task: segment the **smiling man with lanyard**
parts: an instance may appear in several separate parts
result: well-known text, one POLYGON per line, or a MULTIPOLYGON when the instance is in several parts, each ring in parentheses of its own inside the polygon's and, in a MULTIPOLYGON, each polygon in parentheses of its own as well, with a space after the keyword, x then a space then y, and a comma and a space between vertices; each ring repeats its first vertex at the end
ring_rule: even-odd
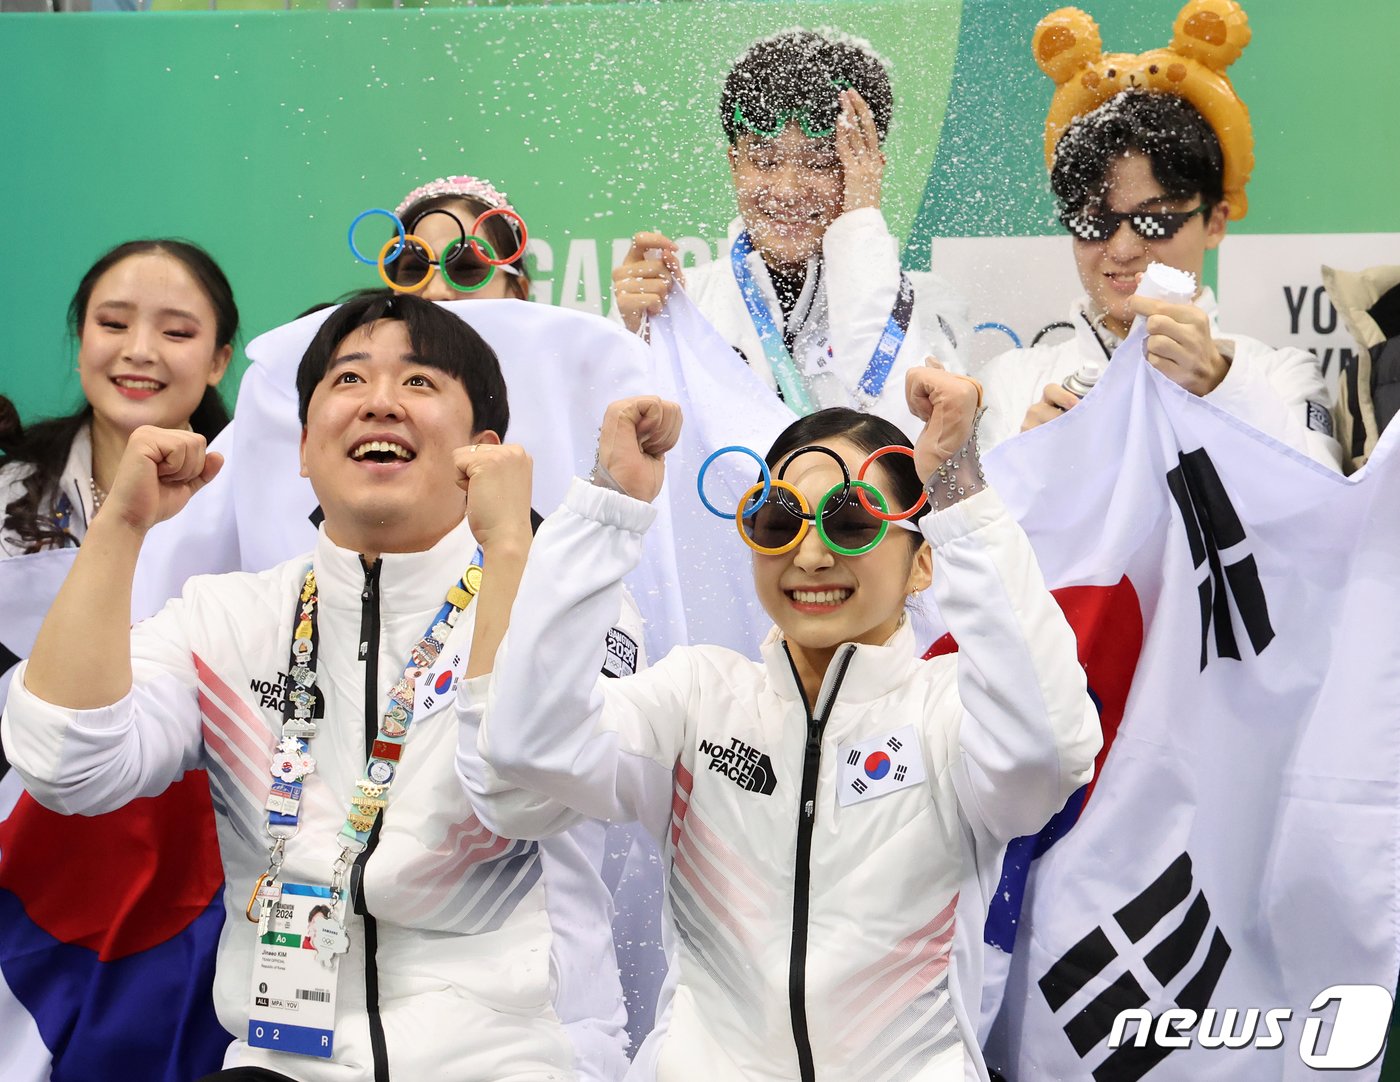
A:
POLYGON ((832 34, 793 29, 754 43, 726 77, 720 108, 740 218, 733 223, 728 250, 716 261, 681 273, 677 245, 659 232, 641 232, 614 275, 615 309, 629 329, 645 334, 647 316, 658 314, 678 280, 700 310, 759 377, 799 415, 838 404, 904 419, 903 370, 933 354, 948 369, 959 372, 955 327, 965 326, 964 306, 936 275, 901 270, 898 242, 890 233, 880 209, 885 158, 883 149, 894 107, 886 66, 864 41, 832 34))
POLYGON ((594 867, 604 828, 590 823, 539 842, 498 838, 479 821, 454 776, 456 684, 489 670, 530 540, 530 461, 521 449, 499 443, 508 419, 505 385, 492 349, 458 317, 419 299, 378 292, 350 300, 325 321, 297 371, 303 466, 326 515, 315 552, 262 573, 195 577, 158 615, 129 629, 131 579, 146 530, 178 512, 222 465, 196 434, 145 427, 133 433, 109 496, 12 690, 3 725, 4 746, 35 798, 61 813, 98 813, 159 792, 189 768, 208 769, 218 821, 227 911, 213 996, 220 1020, 233 1037, 219 1080, 370 1080, 440 1078, 616 1079, 626 1067, 624 1017, 607 919, 607 893, 594 867))

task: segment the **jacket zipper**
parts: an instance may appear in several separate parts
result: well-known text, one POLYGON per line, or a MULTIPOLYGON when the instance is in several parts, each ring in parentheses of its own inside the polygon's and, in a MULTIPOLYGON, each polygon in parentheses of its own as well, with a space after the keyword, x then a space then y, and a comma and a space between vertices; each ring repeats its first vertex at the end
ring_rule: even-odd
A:
MULTIPOLYGON (((359 854, 352 869, 350 890, 355 912, 363 918, 365 963, 364 976, 366 1007, 375 1082, 390 1082, 387 1048, 379 1003, 377 956, 377 920, 368 910, 361 887, 366 863, 377 847, 383 815, 377 818, 363 852, 359 854)), ((380 631, 379 592, 380 559, 365 568, 365 579, 361 595, 362 606, 359 642, 359 659, 364 665, 365 677, 364 700, 364 747, 366 760, 379 729, 377 681, 380 631)))
POLYGON ((816 1082, 805 1004, 805 973, 807 950, 810 878, 810 856, 823 732, 836 697, 855 651, 853 643, 844 645, 835 660, 835 669, 830 668, 819 692, 815 715, 808 702, 795 664, 785 642, 784 647, 806 714, 808 724, 800 792, 794 871, 794 892, 789 980, 789 997, 791 1021, 799 1064, 801 1082, 816 1082))

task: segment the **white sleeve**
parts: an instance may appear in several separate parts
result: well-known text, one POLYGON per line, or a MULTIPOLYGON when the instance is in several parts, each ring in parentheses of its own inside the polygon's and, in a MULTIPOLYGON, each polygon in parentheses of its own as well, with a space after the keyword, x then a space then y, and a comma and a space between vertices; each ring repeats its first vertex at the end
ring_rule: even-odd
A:
POLYGON ((935 553, 934 591, 944 620, 958 645, 958 693, 963 709, 953 779, 965 812, 1001 842, 1039 830, 1091 776, 1095 757, 1101 745, 1101 728, 1077 657, 1076 638, 1045 584, 1027 538, 994 491, 988 489, 923 520, 923 530, 935 553))
MULTIPOLYGON (((829 325, 829 340, 837 373, 848 391, 855 390, 883 336, 899 291, 901 268, 898 242, 890 233, 879 208, 863 208, 842 214, 830 224, 822 240, 829 325)), ((953 347, 940 332, 938 343, 907 343, 902 347, 951 355, 953 347)), ((922 355, 913 363, 922 363, 922 355)))
POLYGON ((1330 418, 1333 397, 1314 354, 1291 347, 1275 350, 1255 340, 1242 337, 1234 339, 1227 335, 1216 340, 1234 348, 1234 357, 1222 382, 1204 398, 1259 430, 1315 460, 1340 472, 1342 458, 1340 444, 1331 435, 1308 426, 1310 407, 1330 418))
MULTIPOLYGON (((673 769, 684 745, 693 678, 687 651, 679 650, 637 675, 601 679, 609 628, 619 610, 623 576, 639 562, 643 532, 656 515, 652 506, 575 479, 562 506, 539 527, 490 681, 478 738, 479 753, 502 780, 545 795, 593 819, 640 821, 658 840, 664 836, 671 805, 673 769)), ((501 822, 501 832, 511 835, 514 824, 501 822)))
POLYGON ((992 357, 981 366, 977 374, 984 390, 984 404, 986 411, 979 422, 978 435, 980 449, 983 454, 1020 432, 1027 411, 1039 399, 1042 388, 1037 387, 1035 397, 1029 397, 1027 370, 1031 365, 1031 358, 1027 350, 1014 349, 992 357))
MULTIPOLYGON (((99 814, 112 811, 137 798, 158 795, 185 772, 199 764, 203 748, 196 675, 185 629, 186 599, 171 600, 160 613, 132 629, 133 688, 124 698, 106 707, 84 710, 62 708, 40 699, 23 685, 27 662, 14 674, 0 731, 7 756, 23 778, 27 789, 44 806, 65 814, 99 814)), ((79 644, 73 651, 73 679, 82 680, 82 651, 79 644)))
MULTIPOLYGON (((510 783, 485 762, 478 749, 481 725, 489 689, 490 673, 460 683, 456 706, 459 725, 456 759, 457 772, 479 819, 495 834, 533 841, 553 836, 587 818, 566 805, 546 795, 510 783)), ((618 678, 646 668, 647 661, 642 638, 642 617, 629 591, 623 591, 621 612, 605 634, 606 651, 600 679, 618 678)))

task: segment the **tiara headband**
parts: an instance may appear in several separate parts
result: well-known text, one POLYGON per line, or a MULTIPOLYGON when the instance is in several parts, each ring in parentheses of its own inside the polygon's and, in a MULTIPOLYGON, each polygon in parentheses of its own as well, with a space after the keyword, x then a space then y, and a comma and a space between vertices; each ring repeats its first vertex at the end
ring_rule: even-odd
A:
POLYGON ((460 175, 433 180, 411 191, 400 203, 394 213, 401 218, 407 210, 415 204, 424 200, 444 196, 458 196, 478 199, 492 208, 500 208, 513 211, 504 192, 499 191, 488 181, 472 176, 460 175))

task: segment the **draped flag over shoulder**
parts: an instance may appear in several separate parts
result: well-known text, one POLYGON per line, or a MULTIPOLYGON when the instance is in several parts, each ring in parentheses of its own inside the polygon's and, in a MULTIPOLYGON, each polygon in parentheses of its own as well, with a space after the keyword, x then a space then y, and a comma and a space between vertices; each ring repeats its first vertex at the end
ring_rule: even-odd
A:
POLYGON ((1393 554, 1400 534, 1400 430, 1389 432, 1363 472, 1348 480, 1282 447, 1162 377, 1143 361, 1140 339, 1129 338, 1097 388, 1067 415, 996 448, 986 472, 1031 538, 1046 579, 1074 626, 1106 735, 1096 780, 1039 837, 1013 842, 988 925, 988 1062, 1011 1080, 1292 1080, 1316 1077, 1308 1062, 1351 1069, 1328 1075, 1373 1080, 1400 959, 1400 586, 1393 554), (1377 995, 1313 1004, 1333 985, 1369 985, 1377 995), (1211 1048, 1226 1026, 1235 1048, 1211 1048), (1283 1040, 1272 1039, 1270 1010, 1283 1040))
MULTIPOLYGON (((158 797, 136 801, 115 813, 99 817, 63 816, 44 809, 23 791, 20 776, 0 763, 0 1077, 9 1082, 72 1082, 121 1076, 163 1082, 185 1082, 219 1066, 229 1039, 215 1017, 211 992, 215 949, 223 919, 217 842, 207 781, 202 771, 192 771, 158 797)), ((0 561, 0 642, 8 663, 28 655, 43 617, 71 567, 76 549, 63 549, 0 561)), ((81 679, 81 656, 74 652, 74 679, 81 679)), ((10 676, 0 676, 0 703, 10 676)))

